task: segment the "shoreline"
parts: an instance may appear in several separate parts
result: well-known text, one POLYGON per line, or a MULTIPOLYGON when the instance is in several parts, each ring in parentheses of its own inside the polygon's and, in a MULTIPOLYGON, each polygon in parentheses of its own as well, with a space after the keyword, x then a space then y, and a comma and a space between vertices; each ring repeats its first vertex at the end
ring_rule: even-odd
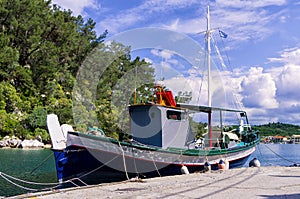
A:
POLYGON ((66 199, 71 198, 140 198, 226 198, 268 198, 272 197, 285 198, 300 198, 300 167, 269 166, 271 167, 246 167, 227 170, 220 170, 203 173, 194 173, 186 175, 181 175, 161 177, 152 178, 135 181, 127 181, 71 188, 59 189, 43 192, 31 193, 9 197, 12 198, 21 198, 34 197, 43 199, 52 198, 62 198, 66 199))
POLYGON ((17 147, 19 148, 6 146, 4 147, 0 147, 0 151, 2 149, 7 150, 5 149, 10 149, 14 150, 15 149, 22 150, 26 150, 37 149, 35 150, 44 149, 50 149, 52 148, 51 144, 44 144, 44 146, 42 147, 17 147))

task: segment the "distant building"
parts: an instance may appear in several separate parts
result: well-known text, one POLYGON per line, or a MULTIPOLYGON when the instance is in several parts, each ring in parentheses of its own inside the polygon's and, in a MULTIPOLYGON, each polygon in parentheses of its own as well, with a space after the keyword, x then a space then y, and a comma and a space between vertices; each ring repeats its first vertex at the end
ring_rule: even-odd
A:
POLYGON ((283 139, 286 137, 283 136, 276 135, 275 137, 274 135, 272 140, 274 143, 285 142, 283 141, 287 139, 283 139))
POLYGON ((300 135, 292 135, 291 138, 291 143, 299 144, 300 142, 300 135))

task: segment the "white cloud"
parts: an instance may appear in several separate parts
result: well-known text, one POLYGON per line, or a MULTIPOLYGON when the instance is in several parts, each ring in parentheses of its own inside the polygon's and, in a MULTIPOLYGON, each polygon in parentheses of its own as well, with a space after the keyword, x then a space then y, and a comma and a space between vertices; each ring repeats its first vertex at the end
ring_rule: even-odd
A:
MULTIPOLYGON (((94 19, 97 23, 97 30, 102 33, 106 29, 112 34, 141 26, 148 27, 161 27, 168 28, 175 31, 194 34, 201 31, 205 30, 206 24, 205 13, 207 2, 200 2, 196 0, 158 0, 154 1, 146 1, 136 4, 129 8, 120 10, 113 10, 110 8, 101 7, 102 10, 109 10, 109 12, 103 13, 102 19, 94 19), (190 15, 188 19, 184 18, 184 15, 174 15, 174 12, 190 12, 188 8, 193 8, 198 11, 190 15)), ((210 2, 211 8, 211 17, 212 27, 216 27, 223 28, 230 33, 230 41, 247 41, 252 39, 259 40, 273 33, 272 28, 267 24, 281 20, 283 16, 278 12, 272 15, 265 10, 265 6, 280 6, 286 4, 285 0, 238 0, 229 1, 227 0, 218 0, 215 2, 210 2)), ((99 8, 99 0, 54 0, 53 3, 56 3, 62 7, 67 9, 71 9, 75 14, 80 14, 85 15, 84 8, 99 8)))
MULTIPOLYGON (((168 13, 168 12, 189 7, 193 5, 198 2, 195 0, 167 0, 169 1, 161 0, 157 0, 153 1, 145 1, 140 4, 130 8, 123 10, 115 11, 110 14, 108 12, 107 17, 98 22, 99 26, 101 30, 107 29, 109 32, 114 34, 118 32, 123 31, 134 28, 138 24, 141 28, 141 23, 144 27, 149 26, 153 26, 157 27, 156 23, 151 18, 156 17, 162 14, 168 13)), ((163 20, 166 21, 166 19, 163 20)))
POLYGON ((147 58, 144 58, 145 62, 152 64, 153 62, 153 60, 149 58, 145 57, 147 58))
MULTIPOLYGON (((231 108, 245 108, 252 123, 257 124, 264 124, 270 122, 284 122, 298 124, 300 123, 300 93, 298 92, 300 83, 300 67, 295 65, 285 65, 287 66, 273 68, 266 70, 260 67, 253 67, 248 70, 244 70, 224 71, 220 72, 221 76, 213 86, 213 105, 215 106, 231 108), (241 107, 237 106, 239 102, 243 102, 241 107)), ((206 105, 207 103, 207 82, 206 77, 202 78, 199 77, 199 71, 195 71, 195 68, 192 68, 188 71, 192 71, 188 77, 180 76, 178 74, 165 80, 166 86, 172 90, 175 96, 180 91, 192 91, 192 99, 191 104, 206 105)), ((215 72, 213 75, 217 75, 215 72)))
POLYGON ((127 29, 123 27, 130 27, 134 25, 136 23, 140 21, 143 21, 144 17, 144 16, 136 12, 132 12, 129 10, 130 11, 125 11, 121 13, 115 13, 114 16, 108 15, 109 16, 105 18, 100 21, 96 21, 101 31, 106 30, 110 31, 108 32, 114 34, 120 32, 121 28, 123 31, 127 29))
POLYGON ((170 59, 173 55, 174 53, 168 50, 163 49, 165 50, 152 49, 151 52, 152 54, 158 56, 163 59, 170 59))
POLYGON ((231 7, 238 8, 243 8, 250 9, 263 7, 273 5, 278 5, 278 6, 282 5, 286 3, 286 0, 229 0, 231 1, 225 0, 217 0, 216 3, 217 4, 221 6, 231 7))
POLYGON ((185 20, 177 18, 175 20, 168 22, 165 24, 161 24, 162 27, 175 31, 188 34, 194 34, 205 31, 206 24, 205 20, 201 20, 199 17, 197 18, 185 20))
POLYGON ((292 107, 298 107, 300 103, 299 98, 300 100, 299 84, 300 86, 300 63, 299 59, 300 55, 300 48, 291 48, 285 50, 280 54, 279 58, 268 58, 272 62, 279 63, 283 63, 283 66, 270 69, 270 72, 276 81, 277 92, 276 95, 278 101, 279 101, 281 109, 288 109, 292 107))
POLYGON ((52 3, 55 4, 59 5, 62 8, 67 10, 70 9, 73 13, 73 14, 77 16, 78 15, 86 16, 87 15, 84 11, 85 8, 89 8, 98 9, 101 7, 99 3, 95 0, 52 0, 52 3))
POLYGON ((298 65, 287 65, 285 66, 284 66, 282 71, 279 76, 277 84, 278 90, 278 96, 282 98, 284 98, 289 101, 298 101, 299 103, 300 95, 299 89, 300 83, 300 66, 298 65))
POLYGON ((300 54, 300 48, 288 48, 290 49, 285 49, 281 54, 279 58, 269 58, 268 60, 272 62, 279 62, 283 63, 290 64, 300 65, 300 58, 299 60, 300 54))
POLYGON ((254 107, 259 107, 268 109, 269 108, 276 108, 278 107, 278 103, 275 97, 276 97, 276 85, 274 80, 271 75, 272 74, 265 73, 263 72, 263 68, 259 67, 251 67, 249 70, 249 74, 243 78, 242 82, 241 83, 243 91, 242 92, 243 99, 242 99, 245 106, 254 107))
POLYGON ((240 73, 240 70, 234 70, 230 78, 239 82, 240 78, 243 77, 241 82, 241 90, 238 94, 243 98, 243 102, 250 117, 255 119, 255 123, 261 124, 271 122, 282 122, 298 124, 300 123, 300 94, 299 90, 300 80, 300 64, 297 58, 300 49, 294 48, 284 50, 278 58, 270 58, 272 62, 284 63, 284 66, 270 68, 266 70, 259 67, 252 67, 246 72, 240 73))
POLYGON ((165 82, 166 87, 172 90, 174 96, 178 96, 177 95, 179 91, 186 92, 184 91, 191 92, 192 92, 192 99, 190 103, 190 104, 199 105, 203 105, 207 104, 207 91, 205 88, 201 88, 201 79, 196 77, 188 77, 188 78, 181 76, 176 76, 178 77, 173 77, 169 79, 166 79, 165 82), (201 92, 200 94, 200 89, 204 89, 201 92))
MULTIPOLYGON (((219 28, 227 32, 229 36, 227 40, 230 46, 235 46, 242 45, 243 42, 252 41, 260 41, 269 36, 275 32, 273 25, 269 25, 283 20, 283 16, 284 11, 281 11, 271 14, 263 6, 278 5, 282 5, 286 2, 282 0, 276 1, 229 1, 225 1, 218 1, 211 6, 211 28, 219 28)), ((201 12, 197 15, 191 15, 195 17, 189 19, 181 18, 169 19, 169 21, 164 21, 161 26, 176 31, 194 35, 196 33, 204 31, 206 27, 205 7, 198 4, 196 4, 193 6, 202 7, 201 12)))

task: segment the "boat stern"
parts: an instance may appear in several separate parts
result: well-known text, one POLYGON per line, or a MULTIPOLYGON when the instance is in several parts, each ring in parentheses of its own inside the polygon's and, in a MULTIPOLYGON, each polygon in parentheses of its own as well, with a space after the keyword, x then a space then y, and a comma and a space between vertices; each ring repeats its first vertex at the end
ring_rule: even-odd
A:
POLYGON ((52 144, 52 149, 54 153, 55 160, 57 173, 57 177, 59 182, 62 183, 63 179, 63 172, 64 166, 67 162, 67 159, 65 151, 64 151, 66 147, 66 135, 64 134, 59 122, 57 115, 53 114, 49 114, 48 116, 47 114, 47 124, 48 132, 49 132, 52 144))

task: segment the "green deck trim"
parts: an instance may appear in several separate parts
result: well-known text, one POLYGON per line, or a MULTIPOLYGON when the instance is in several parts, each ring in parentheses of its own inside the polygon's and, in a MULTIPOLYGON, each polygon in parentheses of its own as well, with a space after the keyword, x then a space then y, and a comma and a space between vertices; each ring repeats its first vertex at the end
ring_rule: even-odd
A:
POLYGON ((210 149, 212 150, 186 149, 180 148, 170 147, 166 149, 163 149, 159 147, 143 145, 125 142, 121 142, 115 139, 108 137, 102 137, 90 134, 83 133, 79 132, 68 132, 71 134, 76 135, 80 137, 84 137, 90 139, 99 140, 116 144, 120 144, 119 143, 123 146, 127 146, 139 149, 151 151, 156 151, 166 153, 176 154, 190 156, 206 156, 221 155, 233 153, 245 150, 253 147, 260 143, 260 137, 256 140, 250 143, 246 143, 246 144, 242 146, 229 149, 210 149))

